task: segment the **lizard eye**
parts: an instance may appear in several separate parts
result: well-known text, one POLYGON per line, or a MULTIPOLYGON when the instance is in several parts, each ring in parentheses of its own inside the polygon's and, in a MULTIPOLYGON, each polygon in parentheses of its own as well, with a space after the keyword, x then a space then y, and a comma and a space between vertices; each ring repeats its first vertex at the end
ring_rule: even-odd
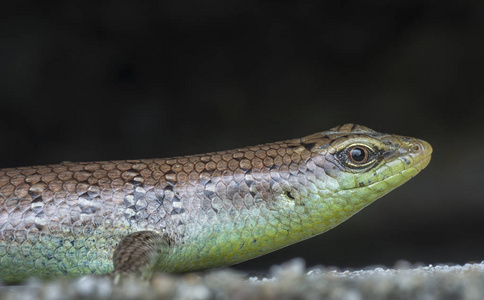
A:
POLYGON ((348 149, 347 154, 348 158, 350 162, 356 165, 360 165, 364 164, 368 161, 369 157, 369 155, 368 151, 365 147, 359 146, 353 146, 348 149))
POLYGON ((369 166, 373 164, 376 160, 375 154, 374 150, 369 147, 365 145, 359 144, 353 144, 348 147, 340 152, 340 161, 344 162, 348 167, 357 169, 361 169, 369 166))

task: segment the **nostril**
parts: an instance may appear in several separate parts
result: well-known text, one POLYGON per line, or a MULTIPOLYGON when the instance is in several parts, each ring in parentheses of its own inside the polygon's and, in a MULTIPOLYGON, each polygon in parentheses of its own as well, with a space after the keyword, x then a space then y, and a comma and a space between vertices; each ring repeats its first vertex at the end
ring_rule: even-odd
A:
POLYGON ((420 146, 417 144, 410 144, 409 146, 409 150, 415 152, 419 151, 420 150, 420 146))

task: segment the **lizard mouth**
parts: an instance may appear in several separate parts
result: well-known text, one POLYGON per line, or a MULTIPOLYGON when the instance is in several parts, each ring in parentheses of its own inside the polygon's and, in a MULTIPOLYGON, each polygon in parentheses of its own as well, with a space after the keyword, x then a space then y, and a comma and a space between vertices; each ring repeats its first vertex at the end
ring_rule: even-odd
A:
POLYGON ((416 143, 413 143, 409 144, 409 151, 414 161, 414 163, 413 167, 417 169, 419 171, 423 169, 429 164, 433 150, 432 146, 427 142, 419 139, 416 139, 416 143), (411 154, 416 153, 413 155, 411 154))
POLYGON ((402 170, 394 173, 387 177, 381 181, 373 183, 368 186, 370 188, 384 182, 392 187, 392 189, 397 187, 414 177, 428 165, 431 159, 431 155, 433 150, 430 144, 422 140, 417 139, 415 143, 409 144, 409 149, 408 154, 400 158, 401 161, 411 158, 413 162, 410 166, 406 167, 402 170))

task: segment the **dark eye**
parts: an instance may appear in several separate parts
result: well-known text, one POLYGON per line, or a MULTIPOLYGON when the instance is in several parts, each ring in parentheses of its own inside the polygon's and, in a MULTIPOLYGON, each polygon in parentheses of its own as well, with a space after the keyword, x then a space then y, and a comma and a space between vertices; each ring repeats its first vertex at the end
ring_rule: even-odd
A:
POLYGON ((353 146, 348 149, 347 154, 348 159, 352 164, 357 165, 363 165, 367 163, 369 159, 369 153, 367 148, 360 146, 353 146))
POLYGON ((351 170, 355 172, 359 172, 365 170, 375 164, 378 160, 378 152, 376 151, 370 146, 360 143, 354 143, 349 145, 348 145, 338 152, 337 157, 341 164, 348 168, 347 170, 351 170))

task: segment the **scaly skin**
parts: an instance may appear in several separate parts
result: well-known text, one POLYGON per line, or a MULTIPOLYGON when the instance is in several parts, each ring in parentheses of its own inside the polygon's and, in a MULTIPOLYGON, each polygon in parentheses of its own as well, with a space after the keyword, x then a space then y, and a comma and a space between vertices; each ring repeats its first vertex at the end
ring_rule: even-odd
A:
POLYGON ((67 162, 55 165, 6 169, 0 170, 0 279, 9 282, 19 281, 31 276, 46 278, 87 274, 105 274, 113 271, 149 277, 152 271, 178 272, 199 270, 229 265, 250 259, 322 233, 336 226, 374 201, 413 177, 429 163, 432 149, 428 143, 417 139, 379 133, 359 125, 348 124, 302 138, 238 149, 176 158, 82 163, 67 162), (351 161, 354 147, 359 148, 355 154, 366 155, 367 163, 351 161))

